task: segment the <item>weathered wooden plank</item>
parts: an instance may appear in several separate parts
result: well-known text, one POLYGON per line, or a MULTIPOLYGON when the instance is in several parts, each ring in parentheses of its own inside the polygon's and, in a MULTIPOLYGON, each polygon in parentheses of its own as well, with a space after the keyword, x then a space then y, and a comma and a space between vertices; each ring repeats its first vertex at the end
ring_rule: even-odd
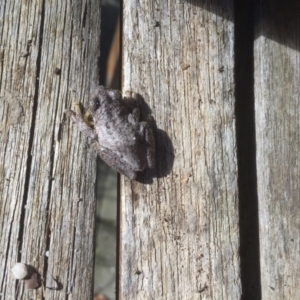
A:
POLYGON ((299 1, 294 0, 285 2, 264 1, 257 9, 258 23, 256 29, 257 38, 255 42, 255 101, 256 123, 257 165, 257 173, 259 208, 260 228, 261 268, 261 279, 262 299, 300 299, 300 288, 299 284, 300 270, 300 245, 299 241, 300 223, 300 207, 299 203, 300 187, 299 183, 300 171, 299 159, 300 131, 299 113, 300 101, 300 72, 299 17, 296 12, 299 12, 300 6, 299 1))
POLYGON ((0 191, 1 195, 0 224, 0 292, 3 299, 87 299, 92 296, 93 276, 93 245, 95 205, 94 198, 94 185, 96 166, 96 155, 85 147, 79 132, 65 120, 65 110, 71 106, 74 100, 87 100, 91 88, 95 87, 98 79, 97 60, 99 56, 100 6, 99 1, 81 2, 32 1, 28 2, 14 0, 0 3, 0 91, 1 103, 0 110, 1 120, 0 153, 2 160, 0 172, 1 176, 0 191), (11 267, 18 261, 33 265, 42 276, 43 287, 33 291, 25 290, 22 282, 17 284, 10 271, 11 267), (52 276, 57 277, 63 288, 58 291, 47 288, 55 285, 52 276))
POLYGON ((119 294, 122 299, 200 299, 240 299, 241 293, 239 261, 238 197, 237 192, 237 171, 234 108, 235 104, 234 91, 234 46, 233 5, 232 1, 220 1, 214 5, 209 2, 185 1, 145 1, 125 0, 123 15, 123 90, 131 90, 141 94, 152 109, 157 125, 157 165, 155 171, 148 173, 148 177, 153 176, 153 184, 144 184, 121 177, 121 209, 119 285, 119 294))

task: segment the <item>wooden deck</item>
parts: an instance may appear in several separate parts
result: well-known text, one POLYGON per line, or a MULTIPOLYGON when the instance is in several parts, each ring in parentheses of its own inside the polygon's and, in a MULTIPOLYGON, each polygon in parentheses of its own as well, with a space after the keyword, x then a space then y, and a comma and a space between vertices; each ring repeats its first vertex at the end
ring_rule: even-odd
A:
MULTIPOLYGON (((162 0, 152 1, 123 0, 122 77, 123 91, 130 90, 140 94, 156 123, 156 168, 140 176, 136 182, 120 177, 117 298, 122 299, 229 299, 276 299, 300 299, 300 254, 299 231, 300 227, 299 104, 300 85, 299 2, 295 0, 277 3, 269 0, 258 3, 231 1, 162 0)), ((0 156, 2 160, 0 167, 0 299, 91 299, 93 295, 93 276, 94 254, 96 155, 89 143, 65 117, 65 112, 77 100, 87 103, 91 91, 99 82, 98 60, 100 53, 100 1, 93 0, 89 2, 20 1, 12 0, 0 4, 0 156), (26 291, 23 281, 15 281, 10 270, 16 262, 23 262, 33 266, 41 276, 41 288, 26 291), (54 286, 53 276, 63 285, 59 290, 48 288, 54 286)))

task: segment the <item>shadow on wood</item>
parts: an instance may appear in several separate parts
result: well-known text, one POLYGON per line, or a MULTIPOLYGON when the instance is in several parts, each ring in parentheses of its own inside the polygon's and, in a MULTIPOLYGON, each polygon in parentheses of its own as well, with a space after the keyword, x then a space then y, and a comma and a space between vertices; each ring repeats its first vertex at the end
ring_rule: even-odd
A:
POLYGON ((153 182, 153 178, 161 178, 167 176, 171 171, 173 166, 174 160, 174 150, 173 145, 170 138, 166 132, 158 128, 157 127, 156 122, 152 115, 152 111, 151 109, 140 94, 137 95, 140 101, 141 116, 141 120, 147 120, 154 133, 155 139, 155 155, 156 163, 154 169, 148 169, 143 172, 137 174, 136 182, 137 181, 144 184, 150 184, 153 182))

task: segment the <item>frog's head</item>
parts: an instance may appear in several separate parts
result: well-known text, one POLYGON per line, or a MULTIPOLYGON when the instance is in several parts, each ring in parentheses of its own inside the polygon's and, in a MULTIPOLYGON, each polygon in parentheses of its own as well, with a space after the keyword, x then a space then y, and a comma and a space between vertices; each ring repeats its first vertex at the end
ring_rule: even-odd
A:
POLYGON ((97 114, 98 111, 100 113, 108 109, 112 102, 122 99, 122 97, 121 92, 114 90, 108 89, 103 86, 98 86, 92 94, 91 99, 89 103, 89 108, 92 114, 93 115, 97 114))

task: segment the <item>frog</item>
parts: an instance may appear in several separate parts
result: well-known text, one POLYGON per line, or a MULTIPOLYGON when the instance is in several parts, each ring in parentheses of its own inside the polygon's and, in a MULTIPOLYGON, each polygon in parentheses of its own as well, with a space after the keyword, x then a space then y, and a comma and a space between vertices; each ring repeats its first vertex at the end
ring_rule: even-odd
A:
POLYGON ((130 91, 126 91, 124 98, 121 91, 104 87, 100 85, 92 92, 87 109, 78 101, 75 105, 75 110, 68 110, 67 115, 77 126, 82 133, 93 141, 94 147, 101 159, 118 172, 131 180, 136 179, 137 175, 147 169, 153 169, 155 166, 155 140, 152 126, 150 121, 146 118, 142 119, 141 115, 140 98, 137 94, 130 91))

